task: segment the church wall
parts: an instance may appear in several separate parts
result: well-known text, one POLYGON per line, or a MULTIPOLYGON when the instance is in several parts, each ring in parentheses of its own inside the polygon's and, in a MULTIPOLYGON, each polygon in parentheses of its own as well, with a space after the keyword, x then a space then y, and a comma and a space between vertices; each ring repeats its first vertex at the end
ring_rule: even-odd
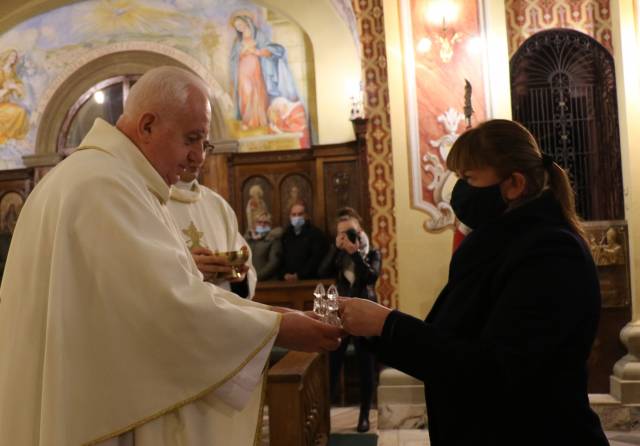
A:
MULTIPOLYGON (((415 208, 411 201, 412 166, 410 158, 407 113, 406 75, 404 65, 403 33, 401 15, 402 2, 394 0, 385 0, 384 4, 387 50, 392 134, 396 220, 398 237, 399 308, 418 317, 424 317, 431 307, 438 293, 446 282, 448 266, 452 251, 452 229, 448 228, 438 233, 427 232, 423 227, 428 217, 426 213, 415 208)), ((485 43, 492 50, 487 52, 487 65, 491 67, 488 78, 489 102, 490 117, 511 118, 509 82, 508 56, 504 2, 500 0, 488 0, 483 3, 483 12, 486 30, 485 43)))
POLYGON ((618 96, 620 138, 623 176, 623 185, 625 200, 625 215, 629 230, 631 287, 632 297, 632 320, 637 321, 640 317, 640 215, 640 125, 640 69, 638 58, 640 47, 640 21, 637 14, 637 9, 638 4, 636 0, 621 0, 612 3, 612 13, 613 31, 612 36, 614 60, 616 68, 616 84, 618 96))
MULTIPOLYGON (((300 27, 285 17, 271 10, 269 12, 269 22, 271 23, 274 41, 279 42, 287 48, 289 65, 294 76, 298 83, 303 101, 307 106, 313 129, 318 129, 317 116, 317 105, 315 91, 315 69, 313 47, 309 38, 300 27)), ((311 136, 313 144, 319 144, 319 139, 318 132, 313 132, 311 136)), ((343 133, 343 138, 349 138, 350 135, 347 128, 343 133)))
POLYGON ((548 29, 557 28, 571 28, 589 35, 599 42, 612 53, 612 29, 610 0, 555 0, 551 2, 543 0, 505 0, 507 19, 509 50, 509 55, 512 56, 523 42, 537 32, 548 29))
MULTIPOLYGON (((640 68, 636 62, 640 40, 637 7, 637 0, 613 1, 609 12, 609 1, 546 2, 536 1, 486 0, 485 5, 490 56, 498 58, 490 62, 493 117, 511 118, 508 62, 520 43, 537 31, 554 27, 564 26, 584 32, 594 37, 614 54, 617 79, 626 216, 629 226, 634 321, 640 319, 640 307, 637 296, 640 288, 640 184, 640 128, 636 124, 640 119, 640 68), (552 3, 556 6, 546 9, 542 7, 552 3)), ((408 148, 408 132, 400 2, 385 0, 386 31, 392 128, 396 213, 398 240, 399 299, 401 309, 422 317, 430 308, 437 294, 446 281, 448 262, 451 256, 452 232, 448 229, 438 234, 427 233, 423 228, 425 214, 411 207, 411 169, 408 148)))
POLYGON ((318 143, 323 144, 339 143, 354 140, 354 134, 349 117, 350 104, 349 97, 350 92, 349 87, 361 81, 360 64, 356 42, 348 26, 329 0, 307 1, 275 0, 259 0, 260 4, 273 9, 291 19, 305 31, 311 41, 313 51, 315 98, 316 102, 318 143))

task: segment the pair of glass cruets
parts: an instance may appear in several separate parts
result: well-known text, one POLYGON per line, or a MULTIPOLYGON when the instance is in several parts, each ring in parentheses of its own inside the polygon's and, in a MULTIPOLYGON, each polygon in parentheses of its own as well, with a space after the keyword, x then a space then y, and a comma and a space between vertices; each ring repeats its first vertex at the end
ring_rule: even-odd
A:
POLYGON ((315 314, 319 316, 325 323, 336 326, 342 326, 339 314, 338 292, 335 285, 331 285, 326 292, 322 283, 319 283, 314 290, 314 301, 313 310, 315 314))

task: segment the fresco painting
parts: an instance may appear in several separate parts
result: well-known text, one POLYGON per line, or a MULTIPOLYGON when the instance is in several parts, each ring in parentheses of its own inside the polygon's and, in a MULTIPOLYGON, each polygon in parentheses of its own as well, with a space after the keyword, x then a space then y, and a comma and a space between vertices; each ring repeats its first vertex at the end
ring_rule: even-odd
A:
POLYGON ((436 3, 423 0, 400 0, 402 26, 408 113, 412 187, 411 206, 425 212, 428 217, 424 224, 425 231, 436 232, 455 227, 455 216, 450 204, 451 191, 456 180, 455 175, 446 168, 446 158, 454 141, 467 128, 482 122, 492 115, 488 101, 489 95, 486 57, 487 45, 484 31, 483 0, 468 1, 452 0, 448 3, 455 7, 455 13, 447 18, 448 10, 433 10, 436 20, 432 20, 430 6, 436 3))
POLYGON ((310 146, 306 83, 291 73, 286 46, 272 40, 273 26, 268 22, 269 10, 245 0, 89 0, 56 9, 23 22, 0 37, 0 169, 22 167, 22 155, 34 154, 36 133, 40 118, 35 111, 43 108, 40 103, 48 88, 78 60, 99 48, 116 43, 133 42, 153 42, 170 46, 195 58, 208 70, 224 91, 223 97, 218 97, 218 105, 222 107, 230 137, 239 140, 241 149, 258 150, 305 148, 310 146))
POLYGON ((251 139, 257 142, 296 139, 298 147, 309 147, 309 133, 307 123, 307 115, 288 64, 286 47, 270 40, 267 34, 257 26, 255 16, 249 11, 237 11, 230 17, 230 25, 236 33, 231 52, 230 68, 233 85, 234 119, 231 123, 232 132, 241 140, 251 139))

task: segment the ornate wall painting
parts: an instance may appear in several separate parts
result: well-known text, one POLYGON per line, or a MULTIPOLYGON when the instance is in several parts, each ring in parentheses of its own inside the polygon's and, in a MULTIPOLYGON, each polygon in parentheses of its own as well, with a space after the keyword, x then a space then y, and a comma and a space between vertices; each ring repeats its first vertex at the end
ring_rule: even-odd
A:
POLYGON ((244 151, 275 149, 308 148, 310 143, 308 114, 288 63, 287 48, 271 39, 271 29, 265 23, 261 26, 255 13, 247 10, 237 10, 230 15, 229 22, 235 34, 231 48, 230 62, 234 109, 230 125, 231 134, 240 141, 240 149, 244 151))
POLYGON ((589 35, 599 42, 612 53, 612 24, 610 12, 610 0, 557 0, 553 1, 539 0, 505 0, 509 52, 510 58, 525 40, 540 31, 555 28, 571 28, 589 35))
POLYGON ((310 143, 307 105, 309 96, 313 93, 306 76, 306 55, 302 30, 286 19, 248 0, 229 1, 225 0, 87 0, 58 8, 25 21, 0 36, 0 169, 22 167, 22 155, 33 154, 39 118, 35 110, 42 109, 41 99, 47 98, 47 89, 80 60, 108 45, 131 42, 153 42, 174 48, 197 59, 212 75, 225 92, 217 99, 232 136, 239 138, 241 148, 269 150, 308 147, 310 143), (272 82, 264 82, 267 75, 271 76, 272 82))
POLYGON ((24 199, 23 196, 16 192, 6 192, 0 200, 0 233, 13 233, 18 217, 24 203, 24 199))
POLYGON ((488 78, 486 62, 486 39, 484 31, 483 1, 400 0, 405 68, 405 77, 412 190, 412 206, 426 212, 430 218, 424 224, 426 231, 437 232, 454 225, 455 217, 449 203, 451 190, 456 179, 455 175, 446 168, 446 158, 451 146, 457 137, 469 124, 474 125, 490 117, 488 78), (465 121, 465 111, 471 115, 470 122, 465 121))
POLYGON ((22 80, 18 72, 18 68, 21 63, 21 56, 15 48, 8 48, 10 49, 0 50, 0 147, 4 145, 8 146, 7 151, 15 155, 15 146, 23 142, 29 131, 29 112, 24 102, 25 92, 25 88, 22 80))
POLYGON ((382 255, 382 264, 381 273, 376 285, 376 291, 379 301, 386 306, 397 307, 399 302, 398 289, 398 277, 394 185, 394 174, 392 162, 391 129, 391 121, 389 111, 389 83, 387 71, 386 45, 383 0, 352 0, 352 7, 356 17, 361 46, 362 74, 365 96, 365 114, 368 119, 366 137, 366 141, 369 177, 369 189, 371 200, 372 244, 379 248, 382 255))
POLYGON ((272 213, 273 209, 273 191, 270 182, 265 178, 261 176, 254 176, 247 179, 243 186, 243 200, 245 212, 244 218, 244 225, 241 225, 246 231, 254 229, 256 218, 263 212, 267 212, 272 213))
POLYGON ((282 226, 286 226, 289 222, 289 211, 291 206, 298 201, 304 201, 307 213, 311 219, 313 215, 313 200, 311 183, 308 178, 303 175, 296 174, 292 174, 284 178, 280 184, 280 201, 281 205, 280 214, 280 222, 282 226))

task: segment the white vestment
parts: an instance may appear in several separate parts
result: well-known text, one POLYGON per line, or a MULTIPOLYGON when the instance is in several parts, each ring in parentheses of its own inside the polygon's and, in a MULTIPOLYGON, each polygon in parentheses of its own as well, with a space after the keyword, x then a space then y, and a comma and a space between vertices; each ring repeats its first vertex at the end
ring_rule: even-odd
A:
POLYGON ((279 328, 280 315, 204 281, 166 207, 170 188, 126 135, 98 119, 78 150, 47 174, 29 196, 19 217, 10 248, 0 292, 0 446, 68 446, 135 441, 136 446, 251 445, 256 441, 266 356, 279 328))
MULTIPOLYGON (((196 238, 200 245, 216 252, 236 251, 248 244, 238 231, 237 217, 229 204, 217 193, 195 181, 171 186, 170 199, 167 204, 168 208, 175 220, 188 247, 192 246, 196 238)), ((247 263, 250 267, 246 277, 249 294, 247 298, 253 298, 257 279, 257 275, 250 258, 247 263)), ((230 291, 230 283, 226 280, 214 280, 215 284, 230 291)))

